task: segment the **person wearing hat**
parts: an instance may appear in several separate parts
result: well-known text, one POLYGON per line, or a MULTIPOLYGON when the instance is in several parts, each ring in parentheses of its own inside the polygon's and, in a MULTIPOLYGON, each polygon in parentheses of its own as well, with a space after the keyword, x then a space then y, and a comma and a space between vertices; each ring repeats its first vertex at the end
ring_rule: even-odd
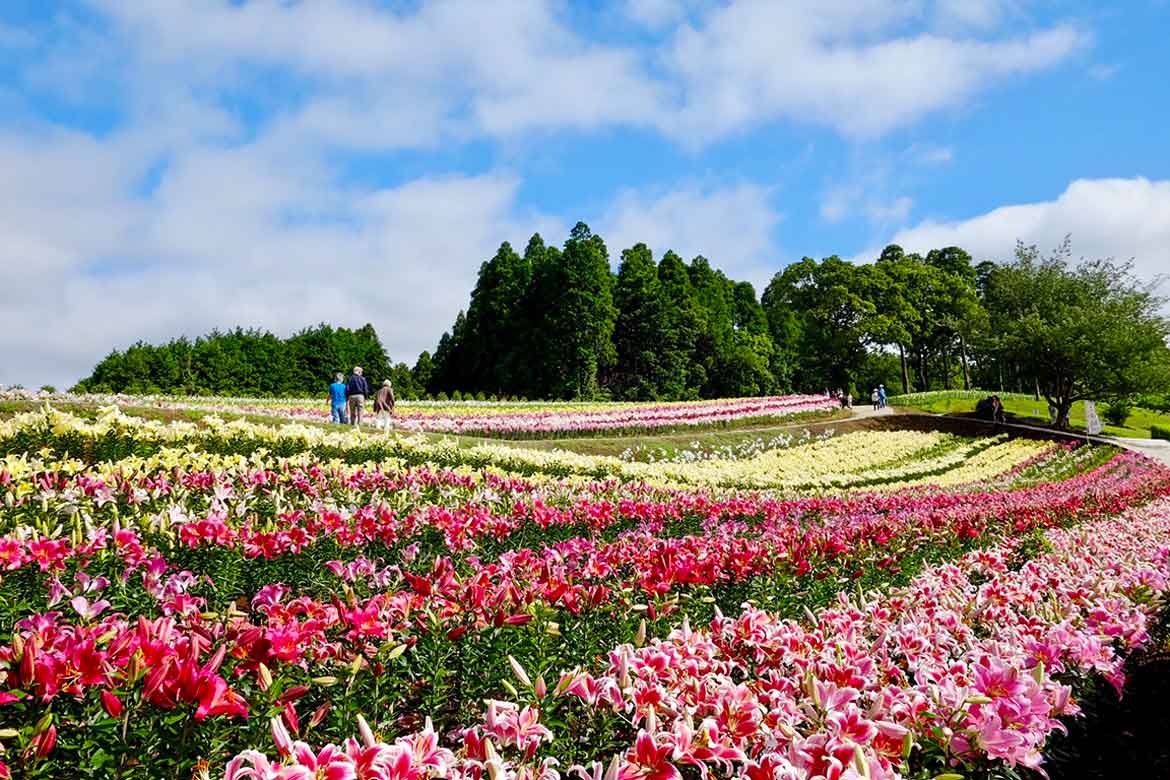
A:
POLYGON ((374 408, 376 415, 376 424, 379 429, 384 428, 389 428, 391 423, 391 417, 396 402, 395 397, 390 379, 386 379, 381 387, 376 394, 374 402, 374 408))
POLYGON ((355 367, 347 383, 347 394, 350 418, 350 422, 356 426, 360 426, 362 419, 362 414, 366 397, 370 394, 368 381, 363 375, 362 367, 355 367))

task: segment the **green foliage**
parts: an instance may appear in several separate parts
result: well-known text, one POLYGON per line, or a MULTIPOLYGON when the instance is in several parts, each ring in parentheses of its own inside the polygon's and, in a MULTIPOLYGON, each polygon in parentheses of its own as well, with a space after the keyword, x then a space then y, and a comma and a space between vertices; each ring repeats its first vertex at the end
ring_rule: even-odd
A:
POLYGON ((1170 426, 1168 426, 1153 424, 1150 429, 1151 433, 1151 438, 1167 440, 1170 440, 1170 426))
POLYGON ((182 337, 158 346, 137 342, 123 351, 116 350, 97 364, 91 374, 74 388, 80 392, 184 394, 209 394, 235 396, 314 396, 323 394, 337 372, 348 372, 355 366, 362 366, 367 377, 379 381, 392 376, 390 361, 372 324, 353 330, 321 324, 282 340, 268 331, 237 329, 225 332, 214 331, 191 342, 182 337))
POLYGON ((652 400, 658 398, 663 380, 664 362, 658 351, 667 336, 666 307, 656 265, 649 248, 640 243, 623 252, 615 286, 614 300, 618 313, 613 336, 616 358, 615 366, 610 376, 610 384, 618 398, 628 400, 652 400))
POLYGON ((1120 399, 1107 405, 1102 415, 1109 424, 1123 428, 1132 413, 1132 404, 1126 399, 1120 399))
POLYGON ((997 267, 988 277, 985 305, 997 329, 987 338, 989 348, 1033 381, 1038 392, 1056 407, 1058 424, 1067 426, 1071 406, 1077 400, 1092 398, 1117 401, 1141 393, 1163 391, 1170 381, 1170 350, 1166 345, 1170 323, 1158 313, 1162 301, 1146 286, 1134 279, 1129 265, 1106 260, 1086 261, 1070 267, 1071 250, 1067 241, 1048 258, 1042 258, 1036 248, 1018 245, 1014 262, 997 267))

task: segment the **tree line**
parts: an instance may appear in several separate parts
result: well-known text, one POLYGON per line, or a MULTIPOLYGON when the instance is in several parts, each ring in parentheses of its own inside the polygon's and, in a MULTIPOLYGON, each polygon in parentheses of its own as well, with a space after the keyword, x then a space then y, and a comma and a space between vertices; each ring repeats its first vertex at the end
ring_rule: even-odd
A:
POLYGON ((78 392, 152 394, 221 395, 250 397, 319 395, 337 372, 346 372, 359 365, 372 377, 392 376, 392 366, 374 327, 369 324, 353 330, 321 324, 282 340, 268 331, 238 328, 228 331, 214 331, 193 341, 181 336, 158 346, 139 342, 121 351, 115 350, 96 365, 92 373, 73 389, 78 392))
POLYGON ((759 297, 751 283, 730 278, 700 255, 687 262, 672 250, 657 258, 642 242, 620 252, 616 274, 604 240, 579 222, 559 248, 535 233, 521 255, 506 241, 481 267, 468 304, 431 352, 422 352, 414 366, 392 364, 370 324, 356 330, 319 325, 282 340, 267 332, 239 330, 154 346, 140 343, 105 358, 77 388, 94 391, 215 393, 237 395, 315 395, 332 374, 360 364, 372 378, 392 377, 400 397, 512 397, 534 399, 673 400, 841 390, 863 399, 879 383, 896 392, 979 387, 1031 392, 1047 398, 1064 418, 1074 400, 1166 392, 1168 327, 1153 287, 1132 277, 1128 264, 1102 260, 1073 263, 1068 241, 1047 257, 1022 243, 1009 260, 977 262, 960 247, 943 247, 919 255, 890 244, 872 262, 853 263, 836 256, 802 259, 777 272, 759 297))

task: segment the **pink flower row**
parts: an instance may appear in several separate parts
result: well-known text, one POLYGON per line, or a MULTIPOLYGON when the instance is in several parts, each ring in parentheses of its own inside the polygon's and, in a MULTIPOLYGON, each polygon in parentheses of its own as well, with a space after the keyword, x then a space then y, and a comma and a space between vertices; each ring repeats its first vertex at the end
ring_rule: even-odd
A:
POLYGON ((750 780, 894 780, 909 771, 956 771, 993 762, 1041 768, 1043 746, 1062 718, 1079 713, 1068 682, 1098 672, 1120 688, 1125 655, 1146 640, 1154 595, 1170 591, 1170 500, 1164 499, 1125 515, 1047 534, 1053 550, 1012 571, 1009 547, 970 554, 958 562, 927 569, 906 588, 879 598, 844 598, 806 624, 778 619, 750 606, 737 618, 718 616, 705 631, 684 626, 645 647, 618 646, 603 672, 568 671, 551 693, 514 663, 516 678, 532 696, 532 707, 490 702, 484 724, 463 731, 460 751, 443 750, 431 730, 386 744, 359 718, 360 739, 317 751, 291 739, 277 720, 273 728, 280 758, 275 761, 252 749, 228 764, 225 780, 303 778, 410 780, 441 776, 456 780, 555 780, 561 776, 555 757, 541 755, 541 746, 555 735, 539 721, 542 712, 576 703, 595 710, 621 712, 631 725, 630 746, 609 764, 570 767, 569 772, 587 780, 679 780, 685 767, 750 780))
MULTIPOLYGON (((839 405, 836 400, 822 395, 792 395, 687 403, 616 405, 611 409, 600 408, 577 410, 569 409, 487 412, 412 412, 408 406, 400 406, 394 415, 399 428, 440 433, 561 433, 579 431, 633 430, 718 424, 744 419, 781 417, 798 413, 833 409, 839 405)), ((329 412, 321 409, 296 407, 275 410, 289 417, 318 420, 329 420, 329 412)), ((274 414, 274 408, 244 405, 237 406, 238 411, 259 414, 274 414)))

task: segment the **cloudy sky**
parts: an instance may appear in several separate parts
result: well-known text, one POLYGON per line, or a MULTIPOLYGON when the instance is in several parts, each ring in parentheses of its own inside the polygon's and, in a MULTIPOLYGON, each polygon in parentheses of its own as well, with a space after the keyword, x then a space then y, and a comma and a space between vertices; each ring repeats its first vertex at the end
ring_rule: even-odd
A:
POLYGON ((315 322, 376 326, 394 360, 410 361, 433 344, 466 300, 478 266, 504 239, 521 248, 534 230, 557 244, 579 218, 604 236, 614 256, 637 240, 690 257, 701 252, 731 275, 763 285, 774 272, 804 255, 867 258, 891 240, 913 251, 959 243, 981 259, 1007 258, 1017 238, 1049 248, 1071 232, 1076 255, 1131 257, 1146 276, 1170 269, 1170 50, 1170 3, 1160 0, 1102 3, 1053 0, 334 0, 3 0, 0 4, 0 384, 72 383, 113 347, 242 324, 285 334, 315 322))

